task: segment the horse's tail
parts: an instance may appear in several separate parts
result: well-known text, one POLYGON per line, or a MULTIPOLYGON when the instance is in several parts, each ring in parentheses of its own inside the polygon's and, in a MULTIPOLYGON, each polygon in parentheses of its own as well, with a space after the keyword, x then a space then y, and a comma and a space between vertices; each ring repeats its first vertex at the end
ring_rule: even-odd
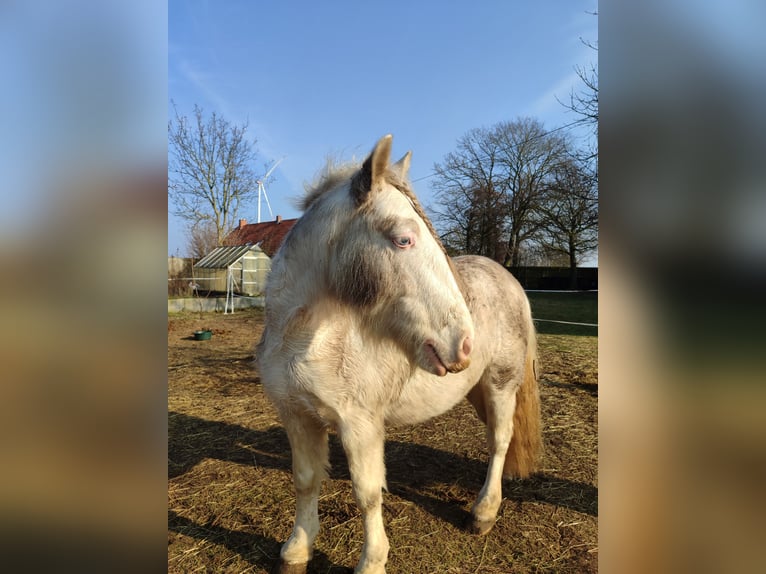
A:
POLYGON ((516 393, 516 404, 513 419, 513 436, 507 453, 503 470, 504 477, 526 478, 538 469, 542 453, 541 419, 539 390, 536 373, 537 350, 535 328, 528 310, 528 319, 529 333, 526 357, 524 378, 516 393))

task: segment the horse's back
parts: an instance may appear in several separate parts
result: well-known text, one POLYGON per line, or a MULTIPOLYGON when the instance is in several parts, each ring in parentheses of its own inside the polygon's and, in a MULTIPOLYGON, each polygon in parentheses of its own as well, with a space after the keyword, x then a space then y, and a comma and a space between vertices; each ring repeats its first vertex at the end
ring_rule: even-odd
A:
POLYGON ((528 299, 521 285, 505 267, 490 259, 482 256, 468 255, 454 258, 453 262, 462 280, 465 297, 474 322, 477 340, 475 346, 477 350, 484 348, 490 354, 486 359, 488 364, 493 363, 498 366, 516 367, 515 363, 522 361, 526 355, 527 345, 534 341, 534 331, 528 299))
POLYGON ((492 259, 483 256, 475 255, 463 255, 461 256, 453 257, 452 260, 461 276, 461 278, 468 282, 472 282, 475 278, 491 278, 493 283, 499 286, 508 286, 512 285, 511 289, 523 291, 520 284, 510 272, 504 267, 492 259))
MULTIPOLYGON (((472 313, 483 310, 494 305, 493 311, 512 310, 513 319, 516 323, 521 319, 526 319, 526 312, 528 308, 528 302, 523 288, 513 275, 504 267, 491 259, 481 256, 467 255, 453 258, 453 263, 459 274, 463 284, 468 305, 472 313)), ((526 331, 526 325, 517 325, 522 331, 526 331)))

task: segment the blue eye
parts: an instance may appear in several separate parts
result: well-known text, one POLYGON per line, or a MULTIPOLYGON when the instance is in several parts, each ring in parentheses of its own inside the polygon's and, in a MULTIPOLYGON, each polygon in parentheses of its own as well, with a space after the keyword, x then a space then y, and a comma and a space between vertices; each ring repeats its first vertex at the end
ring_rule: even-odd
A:
POLYGON ((404 249, 408 248, 414 245, 414 238, 410 235, 404 235, 400 236, 392 237, 392 241, 396 247, 404 249))

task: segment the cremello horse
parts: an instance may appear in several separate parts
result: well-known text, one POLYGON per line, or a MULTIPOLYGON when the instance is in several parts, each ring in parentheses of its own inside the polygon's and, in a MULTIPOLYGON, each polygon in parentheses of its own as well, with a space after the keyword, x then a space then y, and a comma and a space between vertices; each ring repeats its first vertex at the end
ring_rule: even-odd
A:
POLYGON ((416 423, 445 412, 466 396, 488 428, 489 466, 485 482, 472 509, 471 531, 484 534, 492 528, 502 499, 502 476, 526 477, 537 468, 541 442, 538 387, 534 371, 536 339, 528 301, 518 282, 501 266, 488 259, 472 255, 450 260, 408 183, 409 151, 397 164, 390 165, 391 135, 382 138, 362 165, 330 171, 304 201, 304 213, 286 237, 274 259, 267 284, 265 330, 256 352, 262 385, 278 411, 289 438, 297 505, 293 532, 281 549, 281 573, 305 572, 319 528, 318 497, 328 466, 328 429, 336 429, 346 454, 355 497, 362 514, 365 540, 355 573, 384 573, 389 547, 382 519, 382 490, 385 486, 384 432, 385 426, 416 423))

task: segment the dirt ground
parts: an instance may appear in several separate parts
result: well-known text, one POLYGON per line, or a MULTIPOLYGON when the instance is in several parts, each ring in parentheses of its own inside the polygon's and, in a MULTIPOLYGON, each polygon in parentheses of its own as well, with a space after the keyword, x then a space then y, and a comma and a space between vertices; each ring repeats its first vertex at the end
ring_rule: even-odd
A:
MULTIPOLYGON (((494 530, 486 537, 473 536, 461 528, 483 483, 487 460, 483 426, 467 402, 425 424, 388 431, 385 454, 389 492, 384 495, 384 518, 391 548, 387 568, 388 574, 461 573, 596 572, 598 553, 597 337, 542 335, 538 337, 545 452, 542 470, 530 479, 504 482, 504 498, 494 530)), ((263 329, 260 310, 248 310, 230 314, 179 314, 168 318, 169 437, 168 454, 168 572, 269 572, 279 556, 279 547, 291 531, 294 508, 289 445, 275 412, 264 395, 252 364, 254 347, 263 329), (206 327, 214 332, 210 341, 195 341, 192 332, 206 327)), ((322 490, 319 505, 321 528, 309 572, 320 573, 351 573, 363 544, 360 514, 354 503, 345 457, 336 436, 330 438, 332 471, 322 490)))

